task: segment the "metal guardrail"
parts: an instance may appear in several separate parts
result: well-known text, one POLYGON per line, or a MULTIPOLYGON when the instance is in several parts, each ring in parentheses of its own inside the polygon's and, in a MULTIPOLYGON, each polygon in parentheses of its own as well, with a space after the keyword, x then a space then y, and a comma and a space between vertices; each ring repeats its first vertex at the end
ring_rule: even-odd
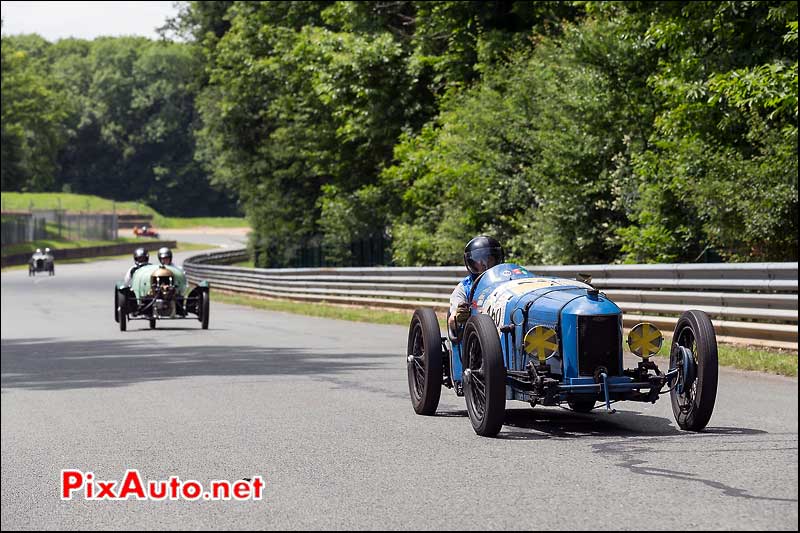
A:
MULTIPOLYGON (((680 314, 687 309, 699 309, 711 315, 719 340, 793 349, 798 349, 798 263, 752 263, 745 264, 595 265, 532 266, 527 268, 538 275, 574 278, 579 274, 592 275, 592 284, 600 289, 622 308, 626 327, 641 321, 651 321, 668 332, 673 328, 680 314)), ((447 308, 450 293, 465 274, 464 267, 398 267, 265 269, 224 266, 247 259, 246 249, 194 255, 183 263, 190 281, 208 280, 215 289, 264 297, 306 301, 324 301, 333 303, 407 309, 419 307, 447 308)))

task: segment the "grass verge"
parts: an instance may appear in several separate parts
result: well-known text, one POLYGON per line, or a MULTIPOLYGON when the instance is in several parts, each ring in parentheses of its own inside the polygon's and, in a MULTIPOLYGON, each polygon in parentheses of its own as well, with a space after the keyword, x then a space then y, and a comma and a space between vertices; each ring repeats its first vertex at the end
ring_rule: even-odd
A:
POLYGON ((34 193, 2 192, 2 211, 27 211, 31 209, 62 209, 73 212, 100 213, 109 213, 115 210, 119 213, 130 213, 149 214, 154 216, 161 216, 155 210, 140 202, 120 202, 92 195, 68 193, 34 193))
POLYGON ((68 193, 34 193, 2 192, 2 211, 27 211, 31 209, 62 209, 72 212, 99 213, 110 213, 114 210, 118 213, 134 213, 148 215, 152 215, 153 225, 157 228, 183 229, 198 227, 230 228, 250 226, 244 217, 173 217, 163 216, 154 209, 140 202, 117 202, 113 200, 91 195, 68 193))
MULTIPOLYGON (((399 311, 360 308, 323 303, 301 303, 289 301, 267 299, 227 293, 214 292, 213 299, 222 303, 242 305, 260 309, 327 318, 362 322, 409 326, 413 310, 399 311)), ((749 347, 742 347, 724 344, 718 344, 719 365, 740 369, 793 377, 798 376, 798 356, 797 352, 749 347)), ((445 324, 439 315, 440 328, 444 330, 445 324)))
POLYGON ((153 218, 153 223, 156 228, 171 229, 186 229, 200 227, 225 228, 230 228, 249 227, 249 224, 245 218, 241 217, 190 217, 186 218, 172 217, 164 217, 159 215, 153 218))
POLYGON ((408 326, 413 312, 412 310, 404 311, 383 310, 341 306, 315 302, 306 303, 281 300, 276 300, 252 297, 215 291, 213 295, 214 300, 223 303, 249 306, 259 309, 319 317, 352 321, 408 326))
POLYGON ((744 370, 751 370, 776 374, 793 377, 798 377, 798 353, 781 350, 766 350, 754 347, 742 347, 720 344, 718 348, 720 365, 733 367, 744 370))

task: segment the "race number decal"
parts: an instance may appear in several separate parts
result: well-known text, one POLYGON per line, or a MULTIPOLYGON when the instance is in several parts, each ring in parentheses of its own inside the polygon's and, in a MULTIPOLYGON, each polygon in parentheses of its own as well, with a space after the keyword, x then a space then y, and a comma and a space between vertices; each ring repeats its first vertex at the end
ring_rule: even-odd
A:
POLYGON ((478 302, 481 313, 489 315, 493 320, 498 328, 505 324, 505 313, 508 302, 515 297, 521 296, 538 289, 561 286, 567 286, 588 289, 592 287, 579 281, 556 278, 521 278, 523 279, 510 280, 501 284, 491 292, 489 296, 483 301, 478 302))

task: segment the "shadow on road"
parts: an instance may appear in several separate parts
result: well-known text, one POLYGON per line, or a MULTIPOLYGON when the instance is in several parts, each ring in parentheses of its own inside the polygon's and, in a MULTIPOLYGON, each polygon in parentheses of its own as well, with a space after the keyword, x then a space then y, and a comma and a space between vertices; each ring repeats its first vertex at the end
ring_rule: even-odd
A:
POLYGON ((148 337, 135 340, 107 341, 64 341, 57 339, 2 339, 2 388, 23 388, 37 390, 53 390, 124 386, 134 383, 197 376, 251 376, 304 375, 317 377, 373 368, 379 363, 364 360, 396 356, 392 354, 327 354, 296 348, 274 348, 259 346, 161 346, 148 337))
MULTIPOLYGON (((538 408, 507 408, 503 428, 496 438, 514 440, 541 440, 554 438, 573 439, 584 437, 642 437, 687 435, 691 436, 700 435, 710 436, 751 435, 765 434, 765 431, 746 428, 734 428, 710 427, 700 433, 681 431, 674 425, 671 418, 649 415, 634 411, 618 411, 612 415, 600 410, 589 414, 577 413, 567 409, 555 407, 538 408)), ((436 417, 468 417, 467 410, 437 411, 436 417)))

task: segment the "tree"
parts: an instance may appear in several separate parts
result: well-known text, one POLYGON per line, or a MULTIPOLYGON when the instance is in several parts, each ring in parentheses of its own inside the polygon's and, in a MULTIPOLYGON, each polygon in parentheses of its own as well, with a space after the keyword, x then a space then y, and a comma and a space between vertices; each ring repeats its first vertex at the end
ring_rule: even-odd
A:
POLYGON ((43 57, 50 44, 37 36, 27 35, 18 37, 2 37, 2 148, 2 171, 0 175, 0 186, 4 191, 15 190, 49 190, 55 185, 57 166, 56 159, 58 151, 66 140, 62 120, 66 117, 65 98, 42 69, 43 57))

